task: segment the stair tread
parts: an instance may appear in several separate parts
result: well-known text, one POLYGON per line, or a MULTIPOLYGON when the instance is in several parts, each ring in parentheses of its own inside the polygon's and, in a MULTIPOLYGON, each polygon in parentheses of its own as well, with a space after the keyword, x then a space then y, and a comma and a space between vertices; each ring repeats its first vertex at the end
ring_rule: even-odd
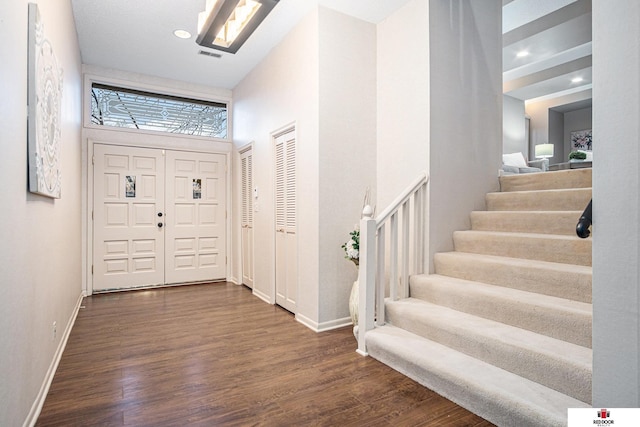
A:
POLYGON ((520 216, 533 214, 538 215, 566 215, 568 214, 573 215, 577 214, 576 222, 579 217, 583 211, 579 210, 492 210, 490 211, 472 211, 472 215, 484 215, 491 216, 503 214, 516 215, 520 216))
POLYGON ((399 301, 388 301, 387 304, 395 305, 402 304, 405 310, 410 310, 416 316, 434 325, 448 329, 473 333, 473 336, 478 336, 508 342, 518 347, 559 359, 564 359, 574 364, 590 371, 592 362, 592 351, 588 348, 495 321, 483 318, 413 298, 407 298, 399 301))
POLYGON ((589 239, 582 239, 575 235, 548 234, 504 231, 476 230, 460 230, 454 231, 454 235, 459 234, 465 234, 470 235, 474 234, 479 236, 482 235, 495 236, 511 238, 515 237, 525 239, 529 238, 530 239, 557 240, 573 241, 582 242, 580 241, 589 242, 589 239))
POLYGON ((473 259, 487 260, 491 262, 507 264, 519 267, 534 267, 554 270, 560 272, 571 273, 592 274, 592 267, 580 265, 553 262, 549 261, 535 260, 484 254, 466 252, 452 251, 439 253, 436 255, 449 256, 454 256, 472 260, 473 259))
POLYGON ((572 300, 548 295, 495 285, 436 274, 422 275, 415 275, 411 277, 411 285, 419 285, 419 281, 426 277, 443 282, 450 286, 465 290, 465 294, 474 293, 480 293, 495 297, 502 299, 506 299, 544 307, 551 307, 557 309, 569 311, 585 315, 592 315, 592 304, 572 300))
POLYGON ((522 214, 567 214, 571 213, 572 214, 576 213, 580 214, 583 212, 579 210, 518 210, 495 210, 491 211, 472 211, 472 213, 477 214, 484 214, 491 215, 501 213, 507 213, 519 215, 522 214))
POLYGON ((451 400, 497 425, 535 426, 540 425, 565 425, 567 408, 591 407, 588 404, 542 385, 428 339, 391 325, 386 325, 367 332, 366 338, 367 346, 370 355, 451 400))
POLYGON ((582 212, 577 210, 565 211, 550 211, 546 210, 542 211, 520 210, 493 210, 491 211, 474 211, 470 213, 471 227, 472 230, 481 231, 499 231, 510 232, 539 233, 547 235, 576 235, 576 226, 582 212))
POLYGON ((592 265, 592 239, 581 239, 574 235, 547 234, 537 233, 528 233, 508 231, 495 231, 465 230, 453 232, 454 247, 456 251, 487 254, 503 256, 512 256, 527 259, 534 259, 554 262, 587 265, 592 265))
POLYGON ((590 167, 581 169, 574 169, 558 171, 553 171, 535 174, 504 175, 499 178, 501 189, 505 192, 532 189, 571 188, 583 188, 592 186, 592 175, 590 167))
POLYGON ((545 211, 552 211, 583 210, 592 197, 592 187, 586 187, 584 188, 571 188, 551 189, 497 192, 487 193, 485 197, 486 205, 488 211, 505 211, 503 210, 517 211, 521 210, 532 211, 538 210, 545 211))
POLYGON ((515 195, 522 194, 539 194, 544 193, 555 194, 562 193, 581 192, 592 191, 592 187, 582 187, 578 188, 562 188, 542 189, 520 190, 504 192, 502 191, 486 193, 489 195, 500 197, 511 197, 515 195))
POLYGON ((568 216, 575 218, 576 224, 583 211, 581 210, 511 210, 505 209, 503 210, 496 210, 474 211, 471 212, 470 216, 477 216, 498 217, 502 216, 519 217, 527 217, 536 216, 542 218, 551 217, 555 218, 559 217, 568 216))
POLYGON ((588 266, 541 260, 517 258, 507 256, 455 251, 439 253, 434 255, 435 273, 463 279, 480 281, 484 283, 517 289, 589 303, 592 301, 591 292, 592 266, 588 266))

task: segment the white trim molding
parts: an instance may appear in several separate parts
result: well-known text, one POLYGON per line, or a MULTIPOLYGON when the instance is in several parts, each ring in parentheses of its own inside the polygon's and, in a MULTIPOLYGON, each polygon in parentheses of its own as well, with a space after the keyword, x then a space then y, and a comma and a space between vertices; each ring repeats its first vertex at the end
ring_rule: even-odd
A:
POLYGON ((324 332, 352 325, 351 317, 346 317, 318 323, 307 317, 299 313, 295 315, 295 320, 316 332, 324 332))

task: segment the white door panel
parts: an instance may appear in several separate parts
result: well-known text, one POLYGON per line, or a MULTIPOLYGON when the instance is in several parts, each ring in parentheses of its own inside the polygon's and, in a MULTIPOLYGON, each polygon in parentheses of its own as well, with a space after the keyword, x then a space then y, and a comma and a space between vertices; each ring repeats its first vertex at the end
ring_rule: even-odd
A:
POLYGON ((138 148, 109 146, 97 144, 94 147, 95 164, 94 169, 94 290, 120 289, 140 286, 162 284, 164 280, 164 234, 162 228, 158 226, 157 214, 164 209, 164 161, 161 151, 138 148))
POLYGON ((226 275, 226 165, 225 155, 167 151, 166 157, 167 167, 167 213, 166 242, 167 246, 166 269, 166 283, 178 283, 224 279, 226 275))

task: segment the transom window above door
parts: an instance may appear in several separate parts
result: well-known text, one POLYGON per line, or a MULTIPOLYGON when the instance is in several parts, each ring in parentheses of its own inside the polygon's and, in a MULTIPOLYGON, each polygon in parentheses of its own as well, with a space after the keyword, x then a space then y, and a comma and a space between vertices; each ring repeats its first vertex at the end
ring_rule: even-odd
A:
POLYGON ((91 92, 91 123, 95 125, 131 129, 148 130, 196 136, 219 138, 227 138, 228 132, 228 111, 226 103, 192 99, 100 84, 93 82, 91 92))

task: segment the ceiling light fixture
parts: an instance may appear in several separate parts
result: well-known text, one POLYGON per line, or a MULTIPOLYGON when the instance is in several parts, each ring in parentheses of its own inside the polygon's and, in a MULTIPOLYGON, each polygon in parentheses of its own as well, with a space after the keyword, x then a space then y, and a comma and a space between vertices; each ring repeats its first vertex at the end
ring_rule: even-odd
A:
POLYGON ((183 39, 188 39, 192 37, 191 33, 185 30, 180 29, 176 29, 173 33, 176 37, 183 39))
POLYGON ((583 81, 583 78, 581 77, 576 77, 571 80, 572 83, 579 83, 583 81))
POLYGON ((519 51, 516 56, 519 58, 521 58, 525 57, 529 55, 529 52, 527 51, 519 51))
POLYGON ((221 50, 230 53, 235 53, 244 43, 264 19, 277 4, 279 0, 206 0, 206 11, 200 13, 198 19, 198 35, 195 42, 204 47, 221 50))

